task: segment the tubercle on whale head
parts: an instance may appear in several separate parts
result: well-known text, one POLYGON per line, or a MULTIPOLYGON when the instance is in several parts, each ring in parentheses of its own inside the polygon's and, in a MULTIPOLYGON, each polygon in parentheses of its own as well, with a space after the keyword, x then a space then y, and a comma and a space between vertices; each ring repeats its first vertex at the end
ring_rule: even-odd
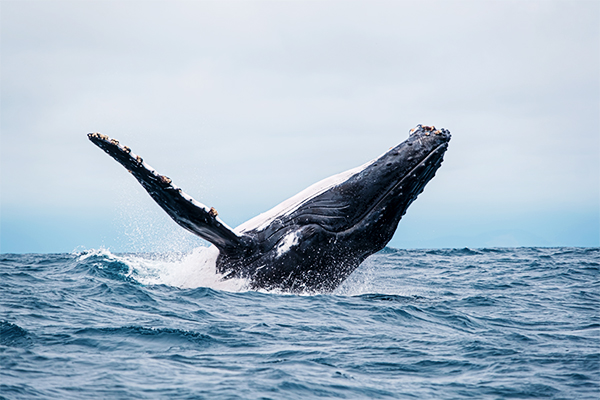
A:
POLYGON ((433 152, 443 152, 451 138, 450 131, 444 128, 438 129, 434 126, 419 125, 409 131, 409 137, 399 144, 391 148, 385 153, 377 159, 372 162, 373 169, 381 169, 381 163, 387 170, 386 174, 393 172, 400 173, 407 172, 415 167, 433 152))
POLYGON ((422 133, 427 136, 431 133, 435 134, 436 135, 441 135, 450 137, 450 131, 444 128, 438 129, 435 128, 435 126, 428 126, 420 124, 419 124, 414 128, 413 128, 409 131, 409 135, 413 135, 415 134, 422 133))

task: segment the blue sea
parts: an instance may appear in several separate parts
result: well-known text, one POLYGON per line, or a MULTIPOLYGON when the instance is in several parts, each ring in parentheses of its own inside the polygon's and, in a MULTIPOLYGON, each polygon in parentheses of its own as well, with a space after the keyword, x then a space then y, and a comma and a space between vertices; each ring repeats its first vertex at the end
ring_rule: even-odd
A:
POLYGON ((68 254, 0 254, 0 398, 7 399, 503 399, 600 399, 600 248, 525 248, 405 250, 387 249, 369 258, 335 293, 308 293, 303 295, 246 290, 242 281, 220 282, 217 275, 202 263, 203 249, 185 254, 114 254, 104 249, 68 254))

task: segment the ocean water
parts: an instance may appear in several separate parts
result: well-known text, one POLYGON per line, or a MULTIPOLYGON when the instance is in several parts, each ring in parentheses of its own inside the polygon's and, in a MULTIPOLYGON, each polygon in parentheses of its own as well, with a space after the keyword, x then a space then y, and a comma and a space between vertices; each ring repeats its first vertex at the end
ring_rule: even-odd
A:
POLYGON ((0 254, 0 397, 7 399, 300 399, 321 398, 366 399, 600 399, 600 248, 516 248, 508 249, 385 250, 369 258, 335 293, 295 295, 245 290, 245 281, 224 282, 210 269, 206 248, 187 254, 113 254, 103 249, 70 254, 0 254))

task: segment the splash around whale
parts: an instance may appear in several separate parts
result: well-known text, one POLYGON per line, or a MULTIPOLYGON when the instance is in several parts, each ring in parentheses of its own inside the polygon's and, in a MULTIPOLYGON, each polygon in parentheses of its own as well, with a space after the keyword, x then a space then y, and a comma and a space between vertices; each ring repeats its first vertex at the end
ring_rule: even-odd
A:
POLYGON ((277 289, 288 292, 328 292, 333 290, 351 274, 368 256, 384 248, 391 239, 402 216, 440 167, 451 136, 449 130, 419 125, 410 131, 409 138, 377 158, 358 167, 320 181, 268 211, 253 218, 234 229, 220 219, 216 210, 195 200, 185 193, 168 178, 158 173, 127 147, 117 141, 99 133, 89 133, 88 138, 126 168, 140 183, 157 203, 179 225, 211 243, 218 252, 216 259, 216 271, 226 279, 247 279, 251 289, 277 289))

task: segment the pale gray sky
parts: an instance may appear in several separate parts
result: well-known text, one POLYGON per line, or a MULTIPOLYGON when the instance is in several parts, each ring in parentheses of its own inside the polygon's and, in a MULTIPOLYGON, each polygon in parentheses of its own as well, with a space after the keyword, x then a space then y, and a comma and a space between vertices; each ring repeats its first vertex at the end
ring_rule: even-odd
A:
POLYGON ((589 246, 599 246, 600 128, 600 3, 595 1, 213 1, 209 2, 77 1, 1 1, 1 252, 57 252, 105 246, 115 251, 180 249, 198 242, 168 219, 122 167, 86 140, 86 133, 97 131, 119 139, 198 200, 219 210, 221 218, 233 227, 266 210, 322 178, 361 164, 407 138, 408 130, 420 122, 448 128, 454 133, 444 164, 399 225, 392 247, 589 246))

